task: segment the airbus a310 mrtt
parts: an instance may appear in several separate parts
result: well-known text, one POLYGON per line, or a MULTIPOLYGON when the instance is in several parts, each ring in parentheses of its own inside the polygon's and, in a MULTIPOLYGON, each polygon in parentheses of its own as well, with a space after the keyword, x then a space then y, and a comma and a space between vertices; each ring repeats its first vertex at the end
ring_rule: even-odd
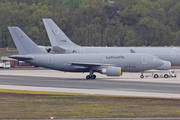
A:
POLYGON ((103 54, 105 53, 97 54, 50 54, 41 50, 38 47, 19 27, 8 27, 9 30, 16 46, 20 55, 13 55, 9 58, 12 58, 28 62, 35 65, 40 66, 47 68, 68 72, 89 72, 89 75, 86 76, 87 79, 95 79, 96 77, 97 76, 92 73, 97 72, 104 74, 108 76, 121 76, 123 71, 124 72, 142 72, 146 70, 153 69, 162 65, 163 65, 163 61, 155 56, 145 54, 135 53, 121 53, 123 54, 115 53, 111 53, 103 54))
MULTIPOLYGON (((59 53, 63 53, 67 54, 72 53, 130 53, 131 49, 132 50, 137 53, 143 53, 153 55, 163 60, 165 60, 164 62, 165 64, 161 67, 155 69, 162 70, 166 70, 170 69, 169 66, 170 63, 168 62, 171 62, 171 65, 178 66, 176 65, 180 65, 180 50, 179 48, 161 47, 94 47, 84 46, 80 46, 72 42, 63 32, 54 22, 52 19, 43 19, 44 24, 49 38, 51 43, 52 47, 44 47, 49 51, 51 50, 56 52, 59 53)), ((40 47, 44 48, 43 46, 40 47)))

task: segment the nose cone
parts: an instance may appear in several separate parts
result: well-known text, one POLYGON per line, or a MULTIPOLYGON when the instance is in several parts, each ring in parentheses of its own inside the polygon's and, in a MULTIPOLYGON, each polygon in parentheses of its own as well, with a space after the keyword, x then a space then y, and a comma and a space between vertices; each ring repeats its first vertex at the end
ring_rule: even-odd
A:
POLYGON ((164 64, 163 60, 160 59, 154 56, 150 59, 149 58, 149 62, 148 65, 149 69, 156 69, 164 64))
POLYGON ((163 61, 165 60, 161 61, 163 62, 163 66, 162 64, 161 66, 156 68, 158 70, 169 70, 171 67, 171 62, 167 61, 163 61))
POLYGON ((156 66, 156 68, 162 66, 164 64, 163 60, 160 59, 156 57, 157 58, 153 58, 154 64, 155 62, 154 67, 156 66))
POLYGON ((164 64, 163 60, 159 59, 157 63, 157 65, 158 67, 163 65, 164 64))

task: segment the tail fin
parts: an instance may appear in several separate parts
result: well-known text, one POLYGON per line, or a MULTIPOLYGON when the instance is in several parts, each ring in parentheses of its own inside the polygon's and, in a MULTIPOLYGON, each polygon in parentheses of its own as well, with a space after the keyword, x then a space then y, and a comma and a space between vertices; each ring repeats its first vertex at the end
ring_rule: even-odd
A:
POLYGON ((52 46, 71 46, 78 47, 78 45, 77 45, 70 40, 64 33, 56 24, 52 19, 43 19, 44 24, 49 38, 52 46))
POLYGON ((14 26, 11 27, 8 27, 9 30, 15 44, 17 48, 20 55, 30 54, 35 53, 39 53, 43 54, 47 53, 39 49, 35 43, 18 27, 14 26))

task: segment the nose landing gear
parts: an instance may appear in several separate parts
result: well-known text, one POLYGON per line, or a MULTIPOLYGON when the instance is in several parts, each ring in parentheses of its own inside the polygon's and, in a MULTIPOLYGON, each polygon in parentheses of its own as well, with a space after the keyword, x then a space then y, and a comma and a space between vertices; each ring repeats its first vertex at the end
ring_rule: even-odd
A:
POLYGON ((140 74, 140 78, 143 79, 144 77, 143 73, 141 76, 140 74))
POLYGON ((143 72, 141 72, 140 78, 143 79, 144 77, 143 72))

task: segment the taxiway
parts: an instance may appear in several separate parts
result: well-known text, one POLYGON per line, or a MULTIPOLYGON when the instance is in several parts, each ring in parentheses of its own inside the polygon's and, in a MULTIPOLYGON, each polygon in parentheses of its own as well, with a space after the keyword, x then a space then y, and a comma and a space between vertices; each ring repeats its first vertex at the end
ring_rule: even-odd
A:
MULTIPOLYGON (((86 80, 85 77, 88 73, 81 74, 83 73, 66 73, 52 70, 44 69, 0 69, 0 89, 11 89, 40 91, 57 92, 79 93, 84 94, 92 94, 111 95, 134 96, 149 97, 180 98, 180 80, 178 76, 180 75, 180 70, 176 70, 177 76, 176 78, 159 78, 157 79, 150 77, 142 79, 139 78, 140 73, 124 73, 124 75, 119 77, 107 77, 106 75, 96 74, 97 75, 97 79, 93 80, 86 80)), ((148 74, 150 75, 152 71, 147 71, 149 72, 144 74, 148 74)))

